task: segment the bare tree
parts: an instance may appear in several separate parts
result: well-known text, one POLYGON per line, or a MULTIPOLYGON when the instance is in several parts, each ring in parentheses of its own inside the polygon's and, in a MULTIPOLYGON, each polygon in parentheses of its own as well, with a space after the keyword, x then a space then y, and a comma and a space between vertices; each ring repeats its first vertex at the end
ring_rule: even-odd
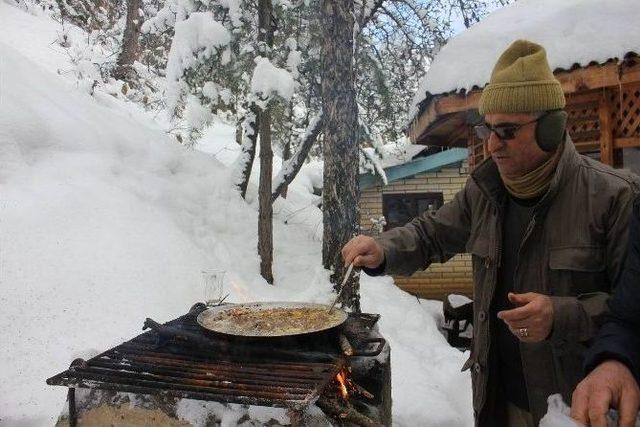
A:
POLYGON ((126 24, 123 36, 122 49, 118 57, 116 65, 113 72, 113 76, 118 79, 126 80, 130 80, 134 75, 133 63, 138 59, 140 52, 140 44, 139 40, 142 21, 139 11, 141 7, 141 0, 127 0, 127 9, 126 24))
MULTIPOLYGON (((341 254, 341 247, 357 232, 359 220, 358 203, 359 196, 358 175, 359 159, 358 155, 357 132, 358 122, 355 89, 354 60, 354 19, 355 15, 353 0, 323 0, 321 15, 323 32, 322 55, 322 102, 324 114, 324 139, 323 143, 324 165, 323 190, 323 245, 322 254, 324 267, 332 271, 331 279, 333 283, 339 283, 345 274, 341 254)), ((359 312, 359 283, 357 275, 347 281, 347 287, 342 295, 342 303, 359 312)))

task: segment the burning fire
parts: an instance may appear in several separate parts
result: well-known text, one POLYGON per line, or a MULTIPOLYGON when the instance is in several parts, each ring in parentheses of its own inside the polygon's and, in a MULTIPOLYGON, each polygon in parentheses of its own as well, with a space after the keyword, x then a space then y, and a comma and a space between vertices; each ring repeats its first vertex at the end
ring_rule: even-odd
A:
POLYGON ((233 288, 234 294, 232 294, 241 300, 241 302, 246 302, 251 301, 251 297, 247 291, 246 288, 243 283, 239 283, 230 278, 229 277, 229 282, 231 285, 232 290, 233 288))
POLYGON ((347 389, 347 385, 348 381, 346 377, 346 372, 343 370, 337 374, 336 378, 341 395, 343 399, 347 400, 349 396, 348 390, 347 389))

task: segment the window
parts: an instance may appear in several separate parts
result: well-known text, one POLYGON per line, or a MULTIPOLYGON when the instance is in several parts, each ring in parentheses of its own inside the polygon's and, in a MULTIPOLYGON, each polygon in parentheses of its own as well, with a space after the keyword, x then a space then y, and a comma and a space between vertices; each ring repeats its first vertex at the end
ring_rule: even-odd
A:
POLYGON ((425 211, 439 209, 443 203, 443 197, 442 193, 391 193, 389 194, 383 194, 383 214, 386 220, 385 230, 404 225, 425 211))

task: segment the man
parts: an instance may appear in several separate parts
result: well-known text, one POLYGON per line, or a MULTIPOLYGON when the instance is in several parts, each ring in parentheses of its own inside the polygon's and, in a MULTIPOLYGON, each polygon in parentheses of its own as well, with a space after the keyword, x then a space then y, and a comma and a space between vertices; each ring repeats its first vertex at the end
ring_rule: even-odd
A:
POLYGON ((636 200, 629 226, 629 237, 626 261, 623 273, 613 296, 609 302, 610 312, 607 323, 602 327, 594 344, 587 354, 585 363, 586 371, 590 373, 577 387, 573 394, 571 416, 577 420, 593 427, 607 427, 606 416, 610 406, 619 409, 619 427, 634 427, 640 404, 640 391, 637 381, 640 376, 640 200, 636 200))
POLYGON ((621 271, 631 202, 638 187, 634 177, 578 154, 565 131, 564 95, 547 62, 544 47, 519 39, 500 56, 479 101, 479 112, 484 115, 485 124, 477 128, 478 134, 487 138, 491 157, 477 167, 463 189, 433 215, 425 213, 405 226, 392 229, 375 238, 359 235, 346 244, 342 251, 345 262, 364 267, 369 274, 409 274, 425 268, 432 262, 445 262, 457 253, 471 253, 474 279, 474 334, 471 355, 463 369, 472 369, 474 415, 478 426, 535 426, 547 410, 546 399, 550 394, 561 392, 567 401, 582 374, 581 365, 586 342, 594 336, 606 307, 606 300, 621 271))

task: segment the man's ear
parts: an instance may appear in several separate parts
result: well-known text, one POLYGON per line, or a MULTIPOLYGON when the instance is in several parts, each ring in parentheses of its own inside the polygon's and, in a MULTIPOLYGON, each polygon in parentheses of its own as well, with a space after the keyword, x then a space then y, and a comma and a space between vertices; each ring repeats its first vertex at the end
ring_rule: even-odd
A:
POLYGON ((553 152, 558 147, 565 137, 566 125, 568 114, 563 110, 554 110, 546 114, 537 121, 535 134, 537 143, 542 150, 546 152, 553 152))

